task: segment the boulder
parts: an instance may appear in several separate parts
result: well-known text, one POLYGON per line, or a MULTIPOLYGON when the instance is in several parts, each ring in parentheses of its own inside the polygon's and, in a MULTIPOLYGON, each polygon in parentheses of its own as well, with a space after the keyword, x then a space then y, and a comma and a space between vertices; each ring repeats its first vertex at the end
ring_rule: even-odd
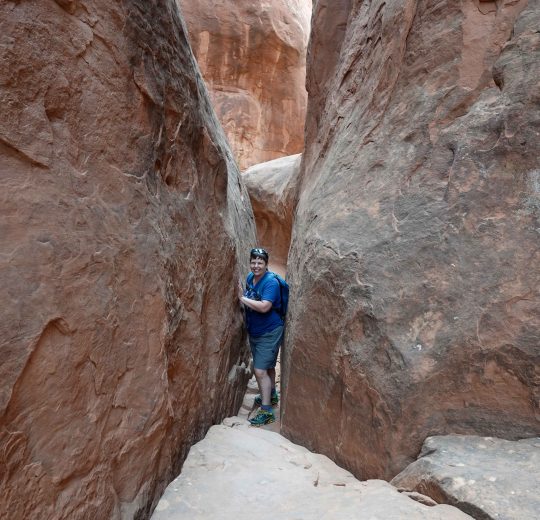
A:
POLYGON ((431 497, 440 503, 452 504, 475 518, 485 520, 518 520, 536 518, 540 509, 540 499, 538 493, 540 486, 540 439, 536 438, 510 441, 488 437, 464 436, 450 436, 431 437, 426 439, 418 459, 392 480, 391 484, 408 491, 417 491, 431 497))
POLYGON ((186 31, 175 2, 108 2, 59 0, 55 2, 1 2, 0 7, 0 97, 3 101, 0 122, 1 219, 0 244, 1 298, 0 351, 0 517, 14 520, 146 518, 172 476, 177 474, 190 446, 204 435, 208 427, 239 409, 245 387, 248 356, 234 282, 246 271, 245 254, 255 239, 254 224, 247 194, 212 108, 187 41, 186 31))
POLYGON ((210 92, 214 107, 242 170, 250 166, 279 157, 301 152, 303 148, 303 135, 307 96, 305 88, 305 62, 312 4, 311 0, 227 0, 201 1, 179 0, 187 22, 191 44, 210 92))
POLYGON ((192 447, 181 473, 169 486, 152 515, 152 520, 204 520, 218 518, 224 520, 250 520, 255 517, 261 520, 287 519, 312 520, 323 518, 344 520, 371 519, 398 520, 464 520, 472 517, 449 505, 425 506, 401 494, 387 482, 376 480, 361 482, 324 456, 308 452, 305 448, 293 444, 277 433, 250 427, 240 418, 231 418, 226 421, 230 426, 223 425, 213 426, 204 439, 192 447))
POLYGON ((306 143, 300 175, 298 202, 287 269, 292 289, 283 359, 282 432, 296 442, 323 453, 361 478, 391 478, 413 461, 427 436, 454 433, 515 439, 535 436, 540 428, 538 381, 540 322, 538 270, 540 143, 538 131, 540 120, 540 62, 540 3, 519 1, 488 2, 443 0, 434 3, 414 0, 358 2, 319 0, 314 11, 312 37, 308 53, 306 143))
POLYGON ((286 270, 287 258, 290 244, 294 211, 294 199, 301 160, 301 154, 296 154, 252 166, 243 172, 242 176, 248 190, 255 218, 257 233, 257 244, 270 252, 270 268, 284 276, 286 270))

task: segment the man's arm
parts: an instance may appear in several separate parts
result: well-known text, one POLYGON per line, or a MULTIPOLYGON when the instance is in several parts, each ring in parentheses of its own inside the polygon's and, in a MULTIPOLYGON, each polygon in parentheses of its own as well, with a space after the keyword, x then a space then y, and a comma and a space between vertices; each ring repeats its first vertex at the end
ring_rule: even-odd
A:
POLYGON ((271 310, 272 306, 272 302, 265 300, 259 301, 250 299, 245 296, 242 296, 239 298, 241 303, 254 310, 261 313, 265 313, 271 310))
POLYGON ((271 310, 272 306, 272 301, 265 300, 259 301, 248 298, 243 295, 243 290, 242 285, 243 284, 239 283, 238 288, 238 297, 241 303, 254 310, 261 313, 265 313, 271 310))

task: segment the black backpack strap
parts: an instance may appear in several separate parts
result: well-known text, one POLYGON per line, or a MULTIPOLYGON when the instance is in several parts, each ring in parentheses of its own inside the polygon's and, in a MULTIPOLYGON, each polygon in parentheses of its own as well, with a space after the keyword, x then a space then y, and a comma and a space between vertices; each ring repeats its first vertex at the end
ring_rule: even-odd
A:
POLYGON ((274 275, 274 276, 278 283, 280 295, 280 304, 279 311, 277 311, 282 321, 284 321, 283 308, 283 302, 282 285, 279 280, 277 276, 274 275))
POLYGON ((252 272, 250 272, 247 277, 246 282, 246 289, 254 289, 253 282, 254 276, 252 272))

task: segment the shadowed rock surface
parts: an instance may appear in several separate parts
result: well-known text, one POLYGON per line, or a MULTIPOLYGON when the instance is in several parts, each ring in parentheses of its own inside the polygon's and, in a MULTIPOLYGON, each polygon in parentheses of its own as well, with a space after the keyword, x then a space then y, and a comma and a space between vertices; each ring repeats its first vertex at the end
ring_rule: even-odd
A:
POLYGON ((282 156, 302 152, 307 94, 305 88, 305 62, 312 4, 311 0, 205 0, 201 1, 179 0, 189 29, 190 41, 202 73, 209 88, 213 104, 241 169, 282 156))
POLYGON ((231 426, 219 425, 211 428, 204 440, 192 447, 180 476, 170 484, 152 516, 152 520, 249 520, 256 518, 263 520, 315 520, 319 519, 346 520, 371 519, 398 520, 463 520, 472 518, 449 505, 425 506, 409 498, 384 481, 359 482, 348 472, 337 466, 325 456, 311 453, 304 448, 293 444, 277 433, 249 427, 243 419, 230 418, 223 422, 231 426))
POLYGON ((512 439, 535 436, 539 430, 538 403, 539 330, 538 273, 540 138, 540 91, 538 82, 540 62, 540 2, 417 1, 413 0, 360 2, 319 0, 315 8, 308 60, 308 109, 300 191, 288 268, 292 289, 283 365, 282 431, 294 441, 325 454, 361 478, 392 477, 413 461, 427 435, 450 433, 468 433, 512 439))
POLYGON ((393 479, 391 483, 397 487, 417 491, 431 497, 440 503, 448 503, 460 508, 476 519, 485 520, 519 520, 536 518, 540 510, 540 499, 538 493, 540 486, 540 438, 515 441, 469 436, 442 436, 427 438, 418 459, 393 479))
POLYGON ((245 253, 256 238, 247 191, 240 186, 239 176, 198 72, 175 1, 97 1, 7 2, 0 3, 0 97, 3 101, 0 122, 1 219, 0 226, 1 321, 0 331, 0 517, 12 520, 145 518, 172 476, 177 474, 191 444, 203 436, 210 425, 237 410, 245 389, 244 363, 248 362, 235 283, 245 265, 245 253))
POLYGON ((290 244, 294 211, 294 198, 296 193, 301 157, 299 153, 252 166, 245 171, 242 176, 248 190, 255 218, 257 231, 257 244, 267 249, 270 254, 270 268, 281 274, 285 273, 290 244))

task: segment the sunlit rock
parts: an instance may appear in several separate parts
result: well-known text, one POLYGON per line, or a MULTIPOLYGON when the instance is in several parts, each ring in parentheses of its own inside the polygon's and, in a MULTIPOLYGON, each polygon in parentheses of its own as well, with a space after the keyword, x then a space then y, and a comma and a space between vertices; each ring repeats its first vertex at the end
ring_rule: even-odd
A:
POLYGON ((281 274, 285 275, 293 221, 296 190, 301 160, 301 155, 297 154, 255 165, 247 169, 242 175, 244 181, 247 187, 254 213, 257 230, 257 244, 267 249, 270 254, 270 267, 281 274))
POLYGON ((214 107, 224 129, 241 169, 279 157, 302 152, 303 136, 307 94, 305 88, 305 62, 312 4, 311 0, 233 0, 201 1, 179 0, 188 25, 190 41, 203 75, 209 87, 214 107))

